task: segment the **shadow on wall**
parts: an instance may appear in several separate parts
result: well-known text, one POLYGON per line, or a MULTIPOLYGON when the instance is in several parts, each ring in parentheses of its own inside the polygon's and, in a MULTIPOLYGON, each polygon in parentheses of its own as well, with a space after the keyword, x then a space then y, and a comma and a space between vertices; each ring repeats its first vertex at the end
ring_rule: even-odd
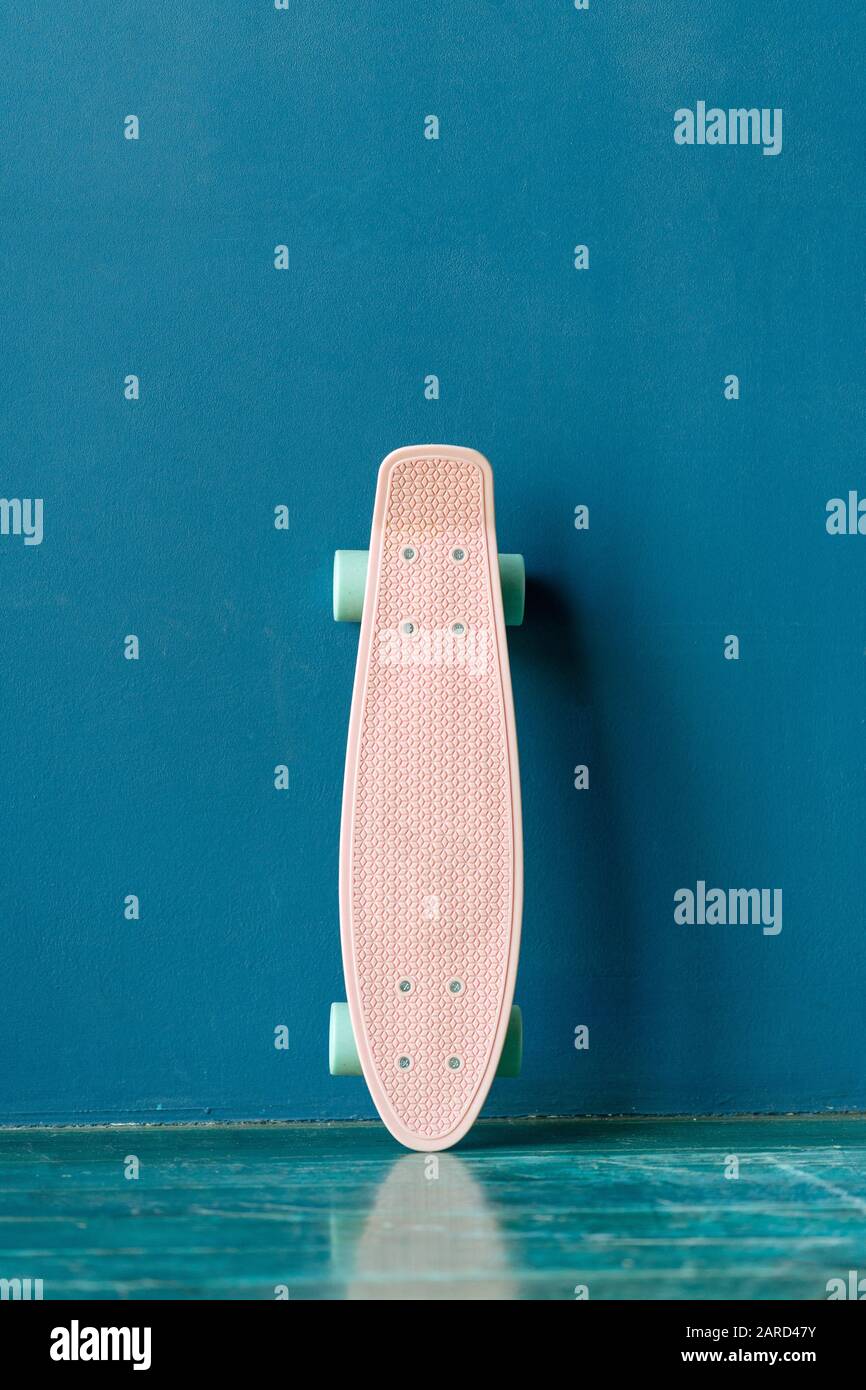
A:
MULTIPOLYGON (((533 763, 520 765, 525 808, 526 891, 519 995, 527 1004, 526 1066, 542 1109, 564 1113, 651 1112, 665 1086, 659 1082, 658 1036, 660 997, 683 961, 671 959, 675 943, 648 926, 648 905, 659 890, 641 877, 646 857, 690 861, 701 840, 701 797, 691 774, 673 699, 660 688, 663 672, 651 672, 648 658, 632 635, 634 605, 612 587, 605 594, 604 631, 592 638, 579 607, 547 578, 527 577, 527 623, 511 635, 521 688, 518 725, 529 724, 533 763), (652 785, 641 790, 638 812, 628 739, 653 740, 662 765, 652 785), (575 790, 572 769, 581 762, 590 766, 590 791, 575 790), (652 821, 652 847, 635 843, 648 816, 652 821), (589 1029, 589 1049, 576 1048, 574 1030, 583 1024, 589 1029), (567 1062, 543 1020, 552 1020, 570 1057, 567 1062), (533 1015, 547 1037, 541 1046, 533 1015)), ((694 1008, 695 1026, 664 1038, 665 1065, 682 1074, 698 1048, 707 1066, 712 1039, 694 1034, 704 1010, 694 1008)), ((692 988, 716 988, 725 961, 717 958, 692 988)))

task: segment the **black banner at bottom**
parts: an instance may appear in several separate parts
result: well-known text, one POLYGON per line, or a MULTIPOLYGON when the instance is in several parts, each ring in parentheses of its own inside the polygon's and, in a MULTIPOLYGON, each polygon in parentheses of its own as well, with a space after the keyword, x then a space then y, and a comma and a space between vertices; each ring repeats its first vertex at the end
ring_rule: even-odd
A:
MULTIPOLYGON (((330 1373, 340 1364, 370 1368, 375 1357, 386 1356, 393 1375, 400 1355, 412 1351, 406 1309, 397 1325, 369 1312, 361 1321, 324 1303, 336 1328, 348 1317, 352 1340, 328 1337, 310 1327, 310 1306, 301 1300, 266 1302, 6 1302, 0 1308, 4 1363, 21 1372, 93 1373, 102 1367, 154 1375, 192 1371, 223 1375, 261 1371, 272 1361, 290 1372, 298 1353, 323 1356, 330 1373)), ((608 1370, 666 1371, 676 1366, 812 1366, 825 1372, 855 1365, 866 1327, 861 1310, 834 1302, 586 1302, 573 1302, 560 1319, 543 1314, 544 1358, 549 1356, 551 1331, 569 1339, 579 1336, 581 1361, 591 1356, 608 1370)), ((429 1303, 419 1309, 422 1319, 433 1318, 433 1332, 437 1339, 460 1328, 458 1357, 463 1374, 477 1349, 479 1367, 490 1369, 509 1344, 501 1334, 491 1343, 486 1316, 476 1324, 441 1317, 429 1303)), ((507 1331, 525 1336, 531 1321, 518 1331, 522 1318, 507 1331)), ((423 1369, 412 1355, 414 1381, 423 1369)))

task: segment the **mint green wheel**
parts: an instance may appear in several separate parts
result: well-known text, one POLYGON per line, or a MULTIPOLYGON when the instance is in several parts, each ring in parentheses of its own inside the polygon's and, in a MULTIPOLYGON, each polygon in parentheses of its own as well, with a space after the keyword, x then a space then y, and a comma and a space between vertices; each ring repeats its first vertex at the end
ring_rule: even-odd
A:
POLYGON ((525 564, 522 554, 501 554, 498 556, 504 614, 506 625, 521 625, 524 617, 525 599, 525 564))
MULTIPOLYGON (((333 578, 333 612, 335 621, 361 622, 369 554, 368 550, 337 550, 334 555, 333 578)), ((523 623, 525 602, 525 568, 523 556, 518 554, 500 554, 498 558, 505 621, 507 625, 519 625, 523 623)))
MULTIPOLYGON (((329 1069, 331 1075, 361 1075, 362 1071, 355 1041, 348 1004, 335 1002, 331 1004, 329 1030, 329 1069)), ((521 1009, 513 1005, 505 1039, 496 1074, 497 1077, 514 1078, 521 1074, 523 1034, 521 1009)))
POLYGON ((351 1020, 347 1003, 331 1003, 329 1031, 329 1067, 331 1075, 362 1075, 362 1070, 355 1042, 351 1020))
POLYGON ((517 1006, 513 1006, 511 1012, 504 1044, 496 1074, 497 1077, 515 1078, 520 1075, 522 1059, 523 1033, 521 1009, 517 1006))
POLYGON ((368 563, 368 550, 337 550, 334 554, 333 579, 333 612, 335 621, 360 622, 362 614, 368 563))

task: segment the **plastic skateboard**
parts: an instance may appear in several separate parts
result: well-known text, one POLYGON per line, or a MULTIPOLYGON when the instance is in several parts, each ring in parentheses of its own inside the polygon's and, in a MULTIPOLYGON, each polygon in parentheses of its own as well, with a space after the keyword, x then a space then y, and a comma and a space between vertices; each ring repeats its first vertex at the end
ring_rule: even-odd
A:
POLYGON ((363 1073, 380 1116, 394 1137, 411 1149, 436 1150, 455 1144, 473 1124, 496 1074, 518 1074, 522 1042, 520 1011, 512 1008, 522 912, 522 842, 518 761, 505 622, 523 620, 523 557, 497 555, 491 466, 481 454, 465 448, 426 444, 393 451, 380 467, 369 551, 336 552, 334 573, 334 615, 361 621, 344 782, 340 858, 340 919, 347 1004, 331 1005, 330 1054, 332 1074, 363 1073))

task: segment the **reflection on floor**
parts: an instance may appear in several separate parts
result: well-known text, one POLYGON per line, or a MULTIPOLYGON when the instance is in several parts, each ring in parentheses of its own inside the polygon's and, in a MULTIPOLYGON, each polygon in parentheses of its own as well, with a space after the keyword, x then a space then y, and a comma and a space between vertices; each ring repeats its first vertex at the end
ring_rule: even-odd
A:
POLYGON ((866 1122, 849 1119, 493 1121, 479 1124, 459 1150, 434 1157, 401 1151, 378 1124, 0 1130, 0 1279, 42 1279, 46 1298, 538 1299, 827 1298, 828 1281, 866 1275, 866 1122))

